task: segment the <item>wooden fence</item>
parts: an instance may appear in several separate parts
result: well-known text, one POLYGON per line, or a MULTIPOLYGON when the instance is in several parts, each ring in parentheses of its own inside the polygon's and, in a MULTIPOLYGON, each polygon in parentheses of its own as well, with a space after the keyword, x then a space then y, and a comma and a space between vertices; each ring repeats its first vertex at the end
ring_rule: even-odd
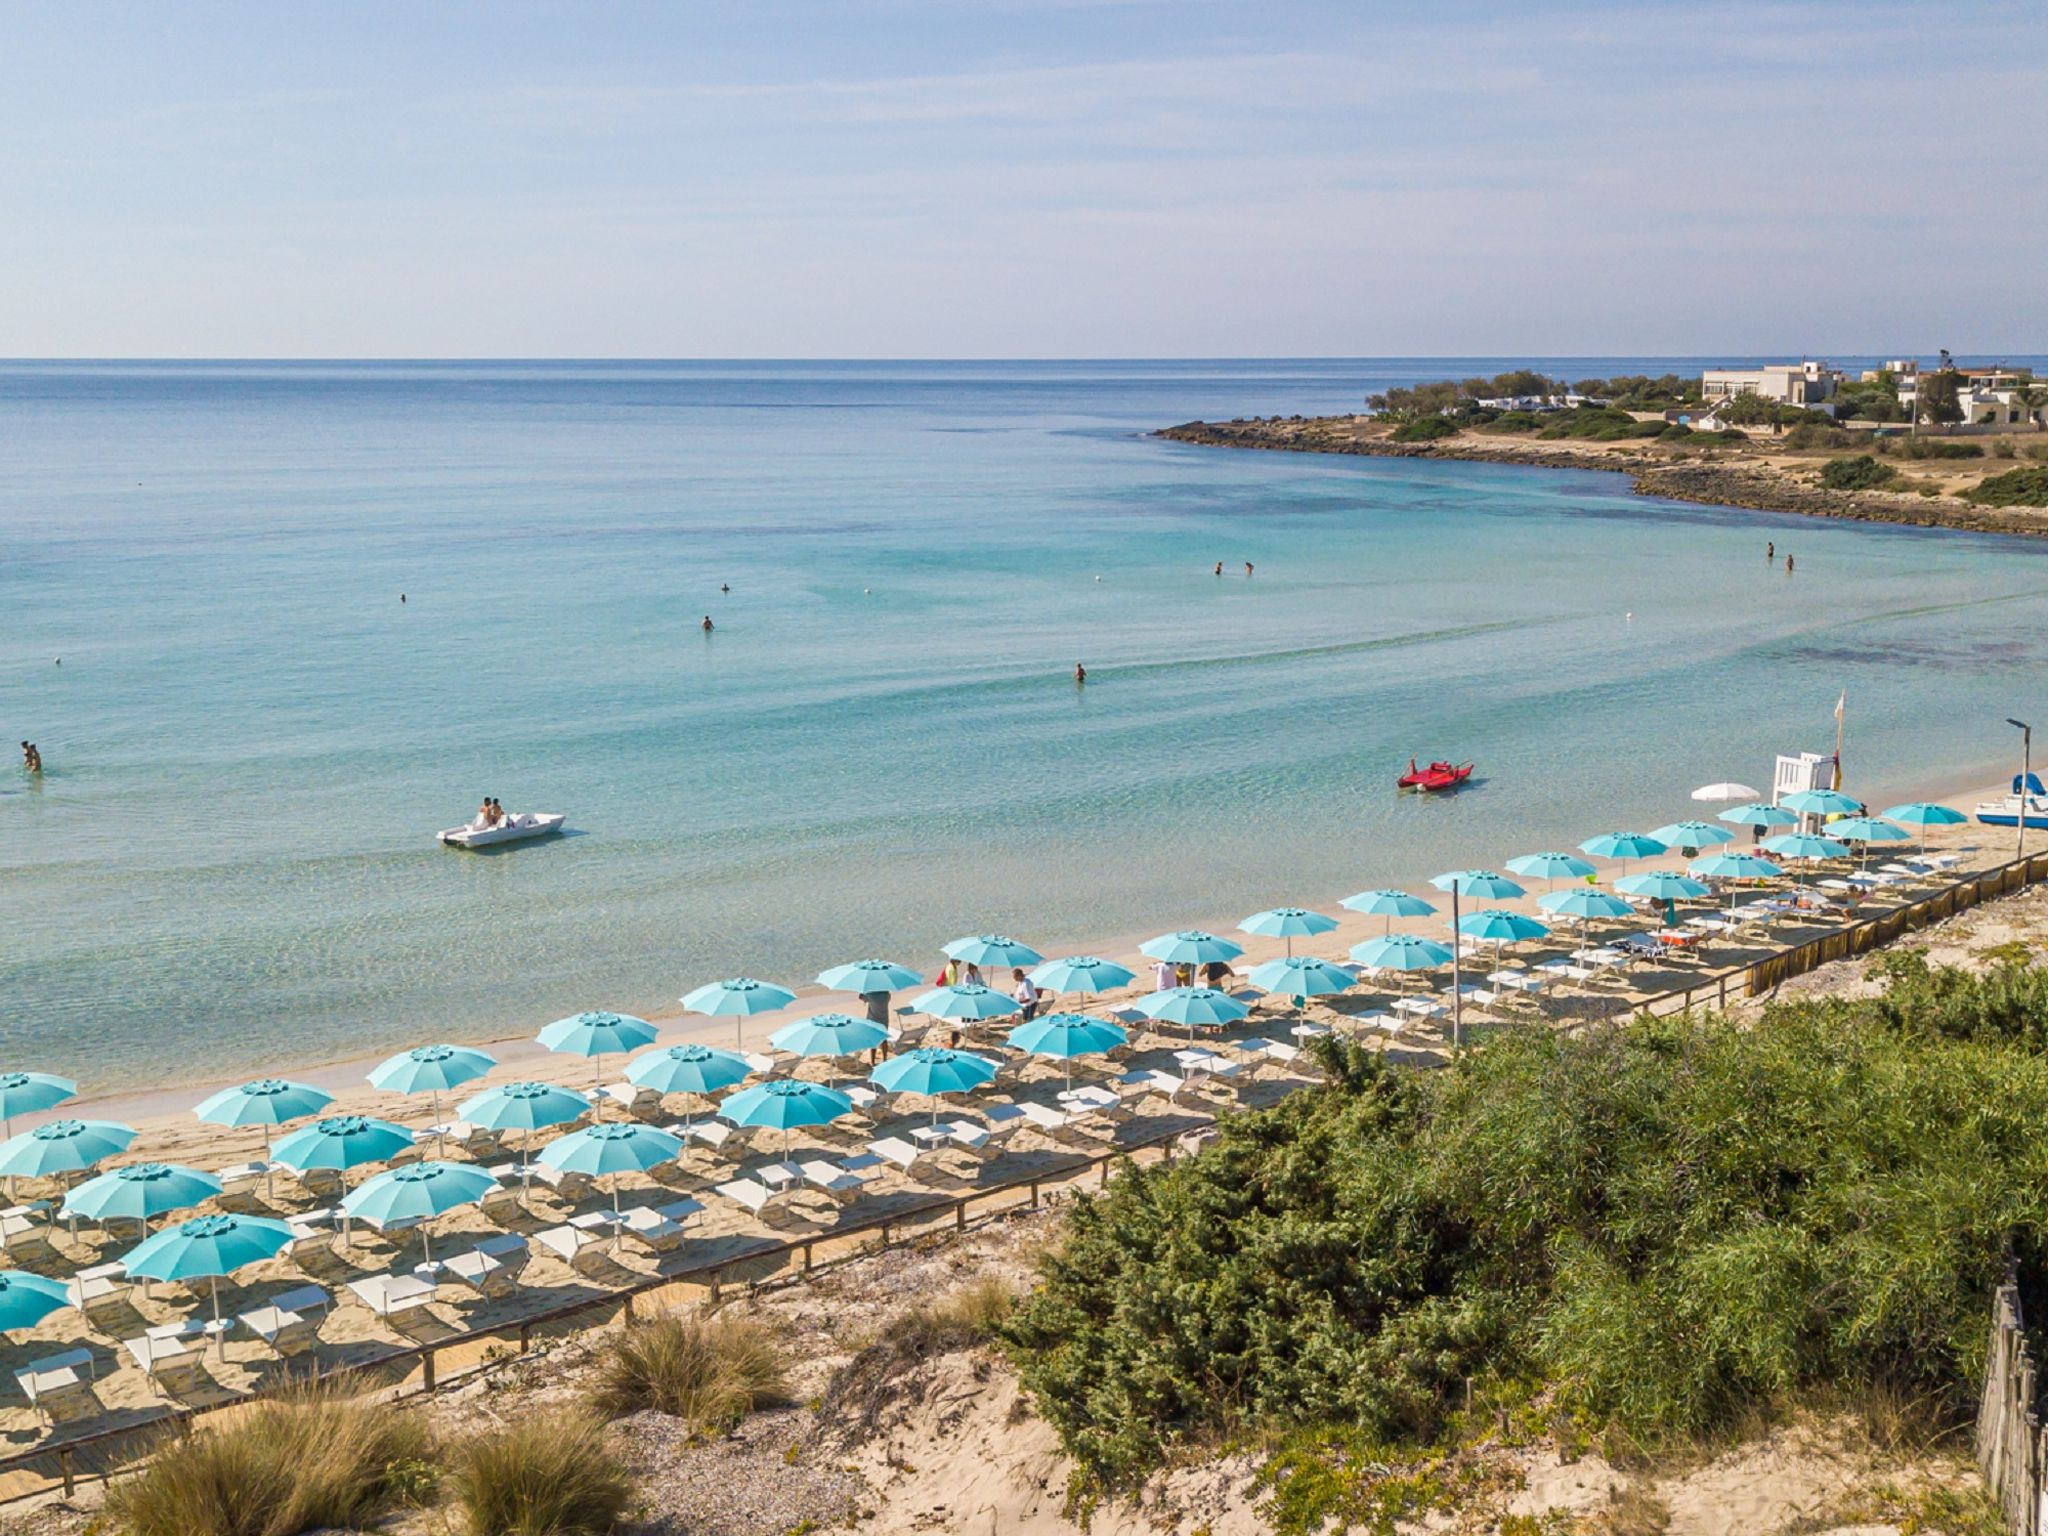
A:
MULTIPOLYGON (((732 1287, 754 1289, 852 1259, 902 1240, 966 1231, 971 1225, 1038 1208, 1048 1200, 1080 1188, 1092 1173, 1104 1185, 1118 1160, 1172 1159, 1178 1144, 1200 1135, 1210 1121, 1181 1119, 1168 1130, 1096 1153, 1076 1163, 957 1195, 903 1205, 811 1235, 758 1245, 548 1309, 321 1371, 294 1373, 292 1383, 349 1376, 375 1385, 394 1398, 424 1393, 530 1352, 535 1342, 634 1318, 636 1303, 663 1312, 696 1300, 720 1301, 732 1287)), ((138 1457, 165 1431, 185 1432, 199 1419, 237 1410, 269 1394, 261 1391, 198 1407, 168 1406, 109 1428, 0 1457, 0 1506, 61 1487, 70 1496, 80 1478, 108 1477, 138 1457)))
POLYGON ((2048 1510, 2044 1510, 2044 1469, 2048 1469, 2048 1437, 2044 1437, 2036 1410, 2037 1370, 2025 1337, 2017 1285, 2008 1279, 1994 1298, 1982 1400, 1976 1430, 1976 1451, 1980 1468, 2013 1536, 2043 1536, 2048 1530, 2048 1510))

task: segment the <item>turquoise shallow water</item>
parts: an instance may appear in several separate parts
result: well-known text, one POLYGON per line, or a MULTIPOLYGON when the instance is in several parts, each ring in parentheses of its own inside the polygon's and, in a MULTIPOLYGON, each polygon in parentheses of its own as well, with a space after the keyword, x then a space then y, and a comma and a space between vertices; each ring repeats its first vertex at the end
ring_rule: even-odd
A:
POLYGON ((1831 745, 1834 698, 1848 688, 1850 785, 1876 795, 1995 772, 2011 742, 2003 717, 2041 711, 2048 545, 1699 509, 1629 496, 1619 476, 1189 449, 1144 438, 1144 428, 1203 415, 1344 409, 1384 382, 1445 372, 1425 362, 1215 364, 789 365, 0 365, 0 727, 40 741, 51 769, 39 785, 0 769, 0 1060, 75 1073, 98 1089, 336 1057, 433 1038, 519 1031, 587 1005, 658 1011, 691 986, 739 969, 800 982, 828 963, 878 951, 921 965, 958 932, 1003 927, 1055 948, 1306 900, 1670 818, 1704 778, 1767 780, 1772 752, 1831 745), (431 843, 491 792, 516 809, 566 810, 577 835, 506 855, 465 857, 431 843), (1390 780, 1412 753, 1476 757, 1484 783, 1451 801, 1396 798, 1390 780), (1797 554, 1797 577, 1764 566, 1765 539, 1797 554))

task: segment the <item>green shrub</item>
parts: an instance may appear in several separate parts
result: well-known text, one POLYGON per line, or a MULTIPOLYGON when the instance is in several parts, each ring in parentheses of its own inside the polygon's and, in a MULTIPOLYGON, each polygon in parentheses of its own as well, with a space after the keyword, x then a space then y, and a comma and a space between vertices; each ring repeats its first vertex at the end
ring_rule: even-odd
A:
POLYGON ((1820 480, 1823 486, 1837 490, 1858 490, 1874 488, 1895 477, 1898 472, 1894 467, 1867 454, 1833 459, 1821 469, 1820 480))
POLYGON ((1814 422, 1804 422, 1786 431, 1781 439, 1783 446, 1795 450, 1836 449, 1854 446, 1867 440, 1867 436, 1849 431, 1836 426, 1814 422))
POLYGON ((1693 429, 1685 423, 1674 422, 1667 425, 1657 434, 1658 440, 1673 442, 1685 441, 1695 435, 1693 429))
POLYGON ((417 1501, 430 1494, 434 1477, 429 1436, 424 1422, 410 1412, 348 1399, 331 1388, 311 1388, 255 1405, 223 1427, 164 1440, 136 1475, 116 1479, 109 1486, 105 1512, 112 1527, 131 1536, 289 1536, 318 1529, 367 1527, 398 1504, 417 1501))
POLYGON ((1625 411, 1609 407, 1580 406, 1572 411, 1556 413, 1549 417, 1540 434, 1543 439, 1554 440, 1618 441, 1638 437, 1655 437, 1662 434, 1667 424, 1660 420, 1639 421, 1625 411))
POLYGON ((452 1452, 449 1481, 463 1515, 465 1536, 601 1536, 612 1531, 627 1513, 630 1497, 629 1481, 596 1421, 571 1409, 524 1417, 499 1430, 483 1433, 458 1443, 452 1452))
POLYGON ((1980 505, 2019 507, 2048 507, 2048 468, 2024 468, 2009 471, 1986 479, 1964 494, 1965 499, 1980 505))
POLYGON ((1523 410, 1501 412, 1485 425, 1484 430, 1498 433, 1535 431, 1544 424, 1543 418, 1534 412, 1523 410))
POLYGON ((1910 459, 1966 459, 1982 457, 1982 448, 1975 442, 1950 439, 1908 436, 1896 440, 1895 451, 1899 456, 1910 459))
POLYGON ((696 1434, 725 1432, 757 1408, 785 1396, 786 1378, 780 1350, 767 1328, 729 1315, 707 1320, 693 1313, 668 1315, 629 1325, 610 1343, 603 1358, 593 1401, 599 1412, 615 1417, 650 1409, 685 1420, 696 1434))
POLYGON ((1454 436, 1460 431, 1460 424, 1451 418, 1438 415, 1430 415, 1406 422, 1397 427, 1391 435, 1392 439, 1399 442, 1428 442, 1454 436))
POLYGON ((1419 1445, 1448 1432, 1468 1378, 1549 1383, 1559 1408, 1647 1443, 1713 1432, 1807 1392, 1883 1385, 1958 1422, 1971 1413, 1988 1297, 2012 1252, 2031 1275, 2048 1252, 2048 1180, 2040 1177, 2039 1132, 2048 1108, 2048 977, 2003 971, 1900 978, 1882 998, 1776 1005, 1751 1028, 1706 1018, 1629 1022, 1567 1038, 1536 1030, 1503 1036, 1438 1073, 1398 1073, 1344 1042, 1316 1042, 1327 1082, 1265 1110, 1229 1118, 1197 1158, 1128 1171, 1103 1194, 1077 1202, 1037 1289, 1006 1328, 1025 1384, 1087 1477, 1108 1488, 1132 1484, 1174 1446, 1217 1436, 1345 1427, 1374 1443, 1419 1445))

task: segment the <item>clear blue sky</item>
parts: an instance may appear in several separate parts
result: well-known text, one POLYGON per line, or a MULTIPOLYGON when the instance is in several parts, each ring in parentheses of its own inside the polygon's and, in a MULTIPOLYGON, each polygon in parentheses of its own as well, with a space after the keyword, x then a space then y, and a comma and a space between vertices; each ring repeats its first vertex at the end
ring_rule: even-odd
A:
POLYGON ((1822 3, 1245 4, 898 0, 894 3, 178 3, 7 2, 0 10, 0 352, 14 355, 463 356, 1125 356, 1906 351, 2048 351, 2047 5, 2038 0, 1822 3))

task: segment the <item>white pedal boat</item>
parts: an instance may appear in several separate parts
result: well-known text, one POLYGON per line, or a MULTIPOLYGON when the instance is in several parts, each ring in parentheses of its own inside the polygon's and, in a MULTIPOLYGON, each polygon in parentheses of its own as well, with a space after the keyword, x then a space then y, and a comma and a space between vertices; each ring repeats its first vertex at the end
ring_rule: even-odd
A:
POLYGON ((442 845, 466 848, 484 847, 533 839, 555 833, 562 828, 566 816, 556 813, 523 813, 509 816, 495 825, 484 827, 473 824, 439 832, 436 837, 442 845))

